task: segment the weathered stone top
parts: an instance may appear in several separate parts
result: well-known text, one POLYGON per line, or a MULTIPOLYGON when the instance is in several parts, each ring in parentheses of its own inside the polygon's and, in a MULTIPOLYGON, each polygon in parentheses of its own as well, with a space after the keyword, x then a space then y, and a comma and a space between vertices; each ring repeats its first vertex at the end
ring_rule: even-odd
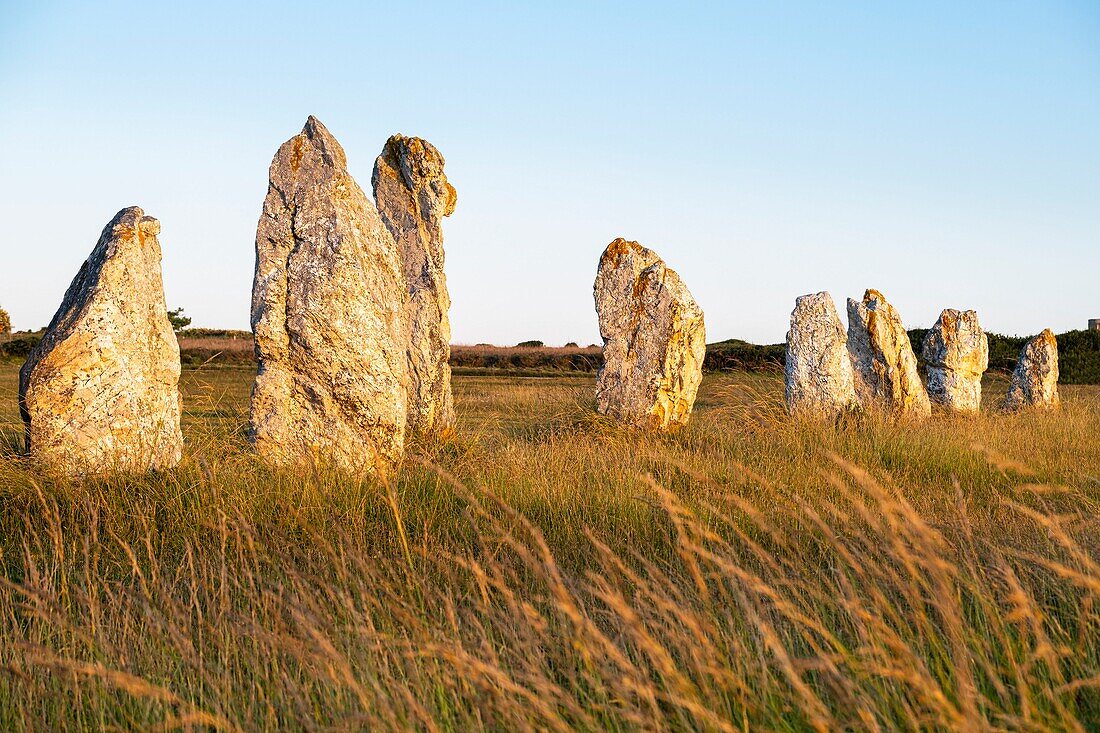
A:
POLYGON ((658 254, 634 241, 617 238, 606 247, 599 262, 595 291, 598 312, 602 302, 619 298, 618 290, 623 278, 632 283, 630 290, 631 308, 618 314, 628 313, 630 324, 635 326, 652 304, 646 302, 647 289, 656 288, 650 299, 656 298, 658 293, 692 312, 698 310, 701 318, 702 312, 677 272, 667 265, 658 254))
POLYGON ((669 267, 658 254, 634 241, 617 238, 606 247, 600 258, 594 290, 597 310, 601 315, 601 323, 613 313, 620 321, 625 314, 635 324, 647 307, 654 307, 655 303, 647 303, 646 290, 654 286, 665 286, 650 294, 651 301, 659 296, 701 315, 701 311, 676 271, 669 267), (629 307, 604 309, 603 303, 623 302, 622 285, 629 283, 629 307))
POLYGON ((654 252, 634 241, 630 241, 620 237, 609 243, 601 256, 598 269, 602 271, 619 267, 624 257, 631 257, 634 271, 639 272, 663 260, 654 252))
MULTIPOLYGON (((442 219, 452 214, 456 207, 457 192, 444 173, 444 158, 434 146, 426 140, 397 134, 390 137, 376 160, 372 176, 372 185, 379 213, 401 250, 404 275, 412 293, 418 289, 438 287, 446 298, 446 286, 442 279, 445 259, 441 226, 442 219)), ((450 307, 448 297, 442 309, 450 307)))
POLYGON ((865 292, 863 298, 863 303, 869 307, 873 306, 877 308, 879 303, 889 305, 884 295, 876 289, 872 288, 865 289, 865 292))
POLYGON ((926 363, 933 366, 942 367, 978 376, 984 373, 988 366, 988 339, 979 324, 977 313, 973 310, 961 311, 954 309, 945 309, 933 329, 929 331, 922 346, 922 355, 926 363))
POLYGON ((405 187, 415 195, 425 218, 436 225, 444 217, 449 216, 454 212, 457 201, 457 191, 448 181, 444 171, 445 161, 441 153, 429 142, 421 138, 395 134, 390 137, 376 163, 372 184, 377 191, 379 185, 378 176, 388 174, 400 178, 405 187))
POLYGON ((49 352, 55 344, 66 339, 75 323, 99 300, 110 297, 114 290, 101 288, 105 265, 116 258, 120 247, 137 245, 136 259, 128 257, 122 266, 108 276, 112 279, 125 276, 138 260, 156 262, 158 269, 162 253, 157 237, 161 230, 159 220, 146 215, 139 206, 131 206, 120 210, 104 228, 96 245, 65 293, 62 304, 52 319, 42 340, 29 356, 27 369, 31 369, 38 356, 49 352))
POLYGON ((269 183, 280 192, 286 204, 290 204, 306 189, 319 185, 337 175, 346 175, 347 162, 343 147, 319 120, 311 115, 307 120, 301 132, 283 144, 275 156, 269 169, 269 183))

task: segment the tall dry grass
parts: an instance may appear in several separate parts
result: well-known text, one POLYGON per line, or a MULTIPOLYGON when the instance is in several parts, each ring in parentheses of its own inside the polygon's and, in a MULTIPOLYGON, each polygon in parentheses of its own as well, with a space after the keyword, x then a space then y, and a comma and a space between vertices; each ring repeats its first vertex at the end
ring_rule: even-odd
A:
MULTIPOLYGON (((1094 389, 1068 390, 1062 415, 999 415, 898 426, 867 418, 833 427, 796 424, 783 416, 776 379, 764 376, 707 377, 694 426, 672 438, 642 438, 592 417, 586 380, 462 378, 455 382, 462 421, 457 438, 440 447, 421 446, 392 486, 327 472, 275 473, 256 464, 242 440, 249 372, 223 370, 186 374, 188 458, 167 474, 78 485, 50 480, 10 453, 0 460, 0 729, 424 730, 1089 730, 1100 724, 1098 514, 1100 409, 1094 389)), ((0 405, 13 383, 0 371, 0 405)))

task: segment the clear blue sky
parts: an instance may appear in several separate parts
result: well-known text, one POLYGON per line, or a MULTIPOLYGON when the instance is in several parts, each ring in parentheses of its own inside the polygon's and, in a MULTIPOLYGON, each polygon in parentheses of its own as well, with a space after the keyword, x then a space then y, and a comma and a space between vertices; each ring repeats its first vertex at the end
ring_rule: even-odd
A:
POLYGON ((876 286, 899 307, 909 326, 929 325, 944 307, 977 308, 986 328, 1007 334, 1078 328, 1100 313, 1100 2, 744 3, 438 3, 69 3, 0 1, 0 218, 0 300, 19 329, 45 325, 104 224, 122 207, 136 203, 161 220, 168 305, 183 306, 200 326, 247 328, 257 221, 274 150, 315 113, 342 142, 357 181, 369 192, 373 161, 391 132, 424 136, 442 151, 460 200, 445 230, 455 342, 599 341, 591 288, 599 252, 616 235, 635 239, 659 252, 683 277, 706 312, 709 338, 781 342, 796 295, 828 289, 838 301, 876 286))

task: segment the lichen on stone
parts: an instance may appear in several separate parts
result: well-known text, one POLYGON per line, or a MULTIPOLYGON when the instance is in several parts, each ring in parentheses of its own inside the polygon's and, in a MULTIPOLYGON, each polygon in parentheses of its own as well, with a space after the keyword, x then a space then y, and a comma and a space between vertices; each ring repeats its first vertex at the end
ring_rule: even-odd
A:
POLYGON ((372 203, 348 172, 343 148, 316 117, 309 117, 301 133, 281 145, 270 166, 268 192, 257 229, 252 321, 259 367, 251 400, 250 436, 261 458, 277 465, 326 464, 357 473, 385 473, 403 457, 408 377, 403 316, 406 294, 397 247, 372 203))
POLYGON ((787 335, 785 369, 785 394, 788 411, 795 417, 814 419, 835 419, 857 406, 852 365, 847 348, 847 339, 832 298, 827 291, 798 297, 790 318, 790 329, 787 335))
POLYGON ((1005 402, 1006 409, 1017 410, 1026 408, 1055 409, 1060 408, 1060 397, 1058 391, 1059 369, 1057 340, 1051 329, 1045 329, 1042 333, 1028 340, 1021 351, 1017 364, 1014 370, 1005 402))
POLYGON ((411 435, 429 439, 444 437, 453 431, 455 420, 449 365, 451 332, 449 318, 450 300, 445 276, 442 219, 453 214, 458 195, 444 173, 445 160, 434 146, 421 138, 393 135, 388 141, 375 163, 372 179, 375 200, 382 219, 395 241, 401 260, 407 298, 404 309, 409 376, 408 397, 408 430, 411 435))
POLYGON ((160 223, 135 206, 122 209, 105 227, 95 247, 76 275, 40 343, 32 350, 20 373, 19 402, 25 425, 28 449, 34 458, 51 469, 72 476, 169 468, 179 463, 182 452, 179 346, 167 316, 161 273, 160 223))
POLYGON ((869 288, 865 293, 862 301, 848 300, 848 346, 854 373, 856 394, 864 409, 881 409, 893 417, 920 418, 929 416, 931 412, 930 401, 920 376, 916 357, 899 314, 879 291, 869 288))
POLYGON ((972 310, 964 311, 945 309, 936 323, 926 336, 922 345, 922 355, 926 364, 928 394, 932 403, 941 406, 951 412, 965 414, 978 413, 981 405, 981 379, 988 366, 989 351, 987 338, 979 323, 977 313, 972 310))
POLYGON ((635 242, 619 238, 609 244, 600 257, 594 288, 594 296, 603 342, 604 363, 597 380, 597 412, 647 431, 665 432, 679 428, 688 422, 702 376, 702 367, 706 345, 703 313, 676 272, 666 266, 657 254, 635 242))

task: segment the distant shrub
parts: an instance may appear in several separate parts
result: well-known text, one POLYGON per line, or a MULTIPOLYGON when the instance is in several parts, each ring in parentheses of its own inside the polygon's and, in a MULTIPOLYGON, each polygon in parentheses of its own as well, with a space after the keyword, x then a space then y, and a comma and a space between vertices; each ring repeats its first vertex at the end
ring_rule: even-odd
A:
POLYGON ((25 359, 33 348, 41 341, 42 333, 19 332, 0 343, 0 357, 7 358, 20 358, 25 359))
POLYGON ((541 371, 593 372, 599 368, 602 360, 598 349, 584 349, 576 347, 506 347, 479 344, 475 346, 454 345, 451 349, 450 364, 452 368, 473 369, 507 370, 511 373, 541 371))
POLYGON ((11 324, 10 317, 6 310, 0 307, 0 335, 9 335, 11 331, 11 324))
POLYGON ((989 333, 987 335, 989 346, 989 369, 998 372, 1010 372, 1014 370, 1020 353, 1027 340, 1027 337, 1015 337, 989 333))
POLYGON ((227 339, 253 339, 251 331, 223 329, 197 328, 185 328, 178 331, 177 335, 181 339, 204 339, 208 338, 227 339))
POLYGON ((541 347, 545 346, 544 342, 540 340, 530 340, 521 342, 516 345, 517 348, 534 348, 541 347))
POLYGON ((579 348, 577 343, 575 342, 569 342, 564 345, 564 348, 579 348))
POLYGON ((1064 383, 1077 384, 1100 384, 1100 331, 1076 330, 1057 335, 1059 353, 1060 381, 1064 383))
POLYGON ((707 345, 704 370, 711 371, 777 371, 782 369, 785 361, 786 344, 758 345, 736 339, 732 339, 707 345))
POLYGON ((186 316, 183 308, 178 308, 167 312, 168 319, 174 331, 178 332, 187 327, 192 322, 191 318, 186 316))

